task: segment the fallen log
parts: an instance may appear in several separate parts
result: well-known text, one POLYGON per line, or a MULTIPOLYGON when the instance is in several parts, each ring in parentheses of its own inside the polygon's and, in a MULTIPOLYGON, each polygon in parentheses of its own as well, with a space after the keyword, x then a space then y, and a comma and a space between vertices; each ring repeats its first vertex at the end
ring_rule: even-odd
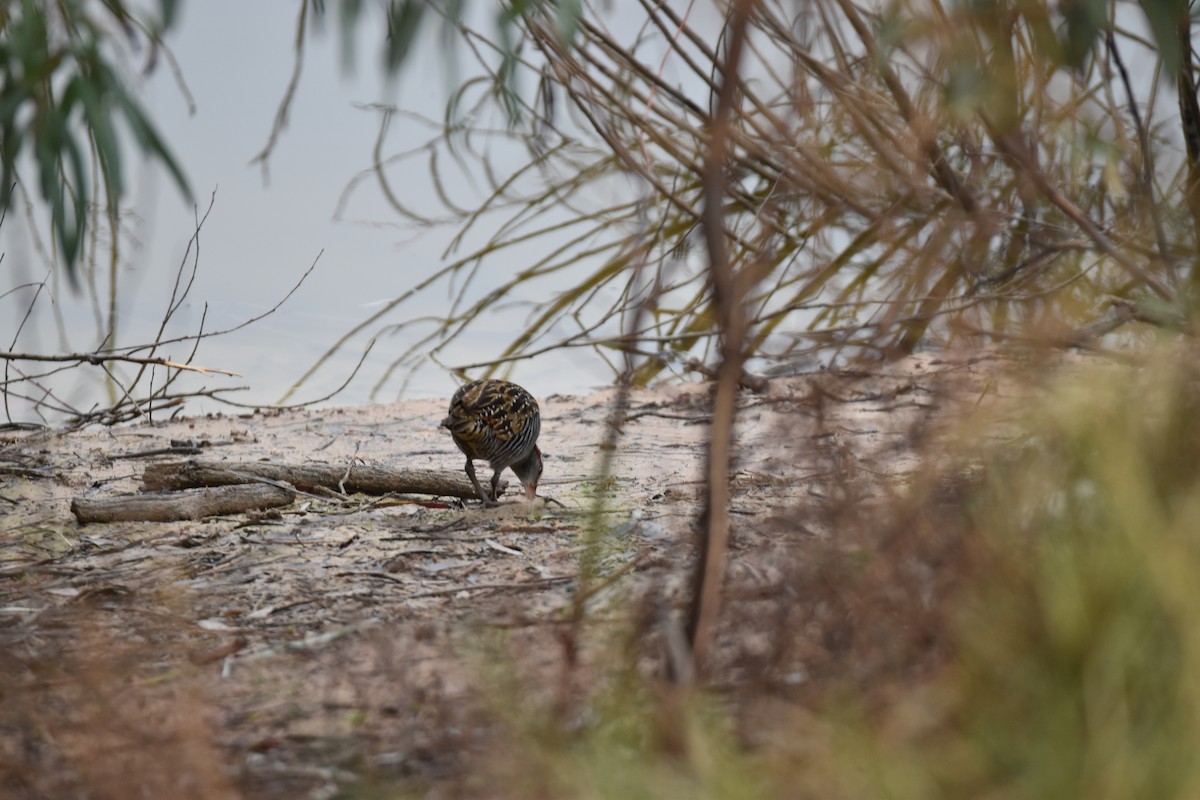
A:
POLYGON ((462 473, 422 469, 394 469, 372 465, 301 464, 293 465, 265 462, 229 462, 193 459, 185 461, 150 463, 144 469, 142 491, 159 491, 207 486, 220 486, 264 481, 285 482, 305 492, 326 489, 337 492, 373 494, 418 494, 475 499, 477 495, 472 485, 462 473))
POLYGON ((80 523, 146 521, 160 522, 199 519, 204 517, 284 506, 293 502, 294 494, 284 488, 258 483, 205 488, 170 492, 130 494, 99 498, 78 497, 73 499, 70 509, 80 523))

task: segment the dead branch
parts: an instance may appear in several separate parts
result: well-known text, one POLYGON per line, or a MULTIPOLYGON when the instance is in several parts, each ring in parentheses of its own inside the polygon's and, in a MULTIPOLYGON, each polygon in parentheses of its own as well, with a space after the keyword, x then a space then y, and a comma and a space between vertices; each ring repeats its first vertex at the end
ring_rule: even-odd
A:
POLYGON ((524 591, 540 589, 555 585, 576 581, 576 576, 568 575, 523 581, 482 584, 472 584, 456 586, 416 593, 406 596, 406 600, 422 599, 457 594, 461 592, 492 591, 524 591))
MULTIPOLYGON (((0 350, 3 375, 0 379, 0 392, 5 418, 11 421, 8 400, 14 398, 28 402, 35 413, 44 418, 47 413, 66 419, 71 428, 94 424, 111 425, 143 417, 153 419, 154 413, 169 409, 182 409, 186 401, 207 397, 235 407, 265 407, 235 402, 221 395, 247 388, 239 387, 177 391, 173 387, 184 373, 241 377, 238 373, 222 369, 199 366, 192 363, 203 340, 233 333, 254 324, 279 310, 308 278, 321 258, 320 253, 285 295, 270 308, 231 327, 206 331, 207 304, 196 331, 168 338, 167 327, 191 293, 199 267, 201 232, 215 203, 215 191, 203 214, 198 214, 194 229, 178 268, 173 289, 158 329, 151 341, 118 347, 110 334, 93 352, 56 353, 52 354, 16 352, 17 335, 6 350, 0 350), (105 407, 77 408, 56 394, 54 385, 44 379, 81 367, 97 367, 103 374, 98 378, 116 388, 116 400, 105 407), (157 355, 165 347, 177 344, 189 345, 190 350, 179 360, 157 355), (36 370, 22 369, 24 362, 54 365, 36 370), (119 365, 132 365, 131 376, 125 377, 119 365), (159 380, 155 371, 156 366, 165 369, 165 378, 159 380)), ((340 386, 324 397, 287 406, 297 408, 326 400, 340 392, 353 378, 361 365, 361 359, 349 378, 340 386)), ((28 318, 40 293, 40 288, 25 314, 28 318)))
POLYGON ((721 360, 712 405, 712 424, 706 457, 706 501, 698 539, 699 558, 694 568, 688 630, 693 666, 702 672, 714 637, 725 576, 729 535, 729 473, 733 455, 737 389, 743 370, 746 315, 743 303, 748 285, 736 275, 727 253, 727 230, 724 217, 724 199, 730 182, 727 171, 731 121, 739 90, 739 64, 755 0, 739 0, 732 5, 726 25, 727 49, 721 68, 721 82, 704 162, 702 228, 706 244, 718 325, 722 333, 721 360))
POLYGON ((101 366, 113 362, 131 363, 141 366, 160 366, 203 374, 216 374, 234 377, 243 377, 238 373, 216 368, 210 368, 182 363, 159 357, 140 357, 111 352, 100 351, 91 353, 47 354, 23 353, 0 350, 0 360, 50 363, 61 362, 101 366))
MULTIPOLYGON (((263 480, 288 483, 303 491, 329 490, 341 493, 385 494, 389 493, 434 495, 469 499, 477 497, 473 486, 460 473, 437 470, 413 469, 396 469, 366 464, 312 464, 294 465, 259 462, 234 463, 197 460, 148 464, 144 472, 142 491, 157 491, 239 484, 263 480)), ((500 485, 503 489, 508 483, 502 480, 500 485)))
POLYGON ((293 502, 294 494, 286 489, 263 484, 242 484, 176 492, 132 494, 97 498, 78 497, 72 500, 71 511, 80 523, 145 521, 159 522, 200 519, 206 517, 284 506, 293 502))

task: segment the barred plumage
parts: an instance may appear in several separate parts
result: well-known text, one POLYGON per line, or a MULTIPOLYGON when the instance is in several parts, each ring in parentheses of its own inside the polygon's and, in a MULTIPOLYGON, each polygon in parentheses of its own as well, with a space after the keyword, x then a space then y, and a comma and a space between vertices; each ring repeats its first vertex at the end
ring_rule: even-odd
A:
POLYGON ((537 441, 540 430, 540 411, 536 401, 524 388, 506 381, 490 379, 468 383, 459 388, 451 400, 448 414, 441 424, 449 430, 456 445, 467 457, 465 470, 485 506, 495 506, 500 474, 506 468, 511 468, 521 482, 529 499, 535 498, 543 464, 537 441), (493 470, 490 496, 477 480, 473 463, 475 459, 487 460, 493 470))

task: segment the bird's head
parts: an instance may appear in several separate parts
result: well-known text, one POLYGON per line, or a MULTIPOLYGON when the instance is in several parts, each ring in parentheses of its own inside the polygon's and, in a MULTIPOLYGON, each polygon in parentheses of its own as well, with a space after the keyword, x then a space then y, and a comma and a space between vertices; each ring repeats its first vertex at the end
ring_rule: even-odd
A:
POLYGON ((529 456, 523 461, 512 465, 511 468, 518 478, 525 490, 526 498, 531 500, 535 498, 539 481, 543 471, 543 459, 540 449, 535 445, 529 456))

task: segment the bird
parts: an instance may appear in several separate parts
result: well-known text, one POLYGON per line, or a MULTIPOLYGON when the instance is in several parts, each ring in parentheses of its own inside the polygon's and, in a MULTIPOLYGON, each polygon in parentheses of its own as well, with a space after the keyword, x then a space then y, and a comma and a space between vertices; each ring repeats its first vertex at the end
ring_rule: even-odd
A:
POLYGON ((497 379, 486 379, 467 383, 460 387, 451 398, 448 414, 440 425, 448 429, 457 447, 466 455, 465 470, 485 508, 498 506, 497 498, 500 476, 505 468, 511 468, 523 486, 527 499, 534 500, 543 468, 543 458, 537 442, 540 431, 540 411, 537 401, 528 391, 514 383, 497 379), (477 459, 488 461, 493 470, 490 495, 481 485, 476 475, 473 462, 477 459))

